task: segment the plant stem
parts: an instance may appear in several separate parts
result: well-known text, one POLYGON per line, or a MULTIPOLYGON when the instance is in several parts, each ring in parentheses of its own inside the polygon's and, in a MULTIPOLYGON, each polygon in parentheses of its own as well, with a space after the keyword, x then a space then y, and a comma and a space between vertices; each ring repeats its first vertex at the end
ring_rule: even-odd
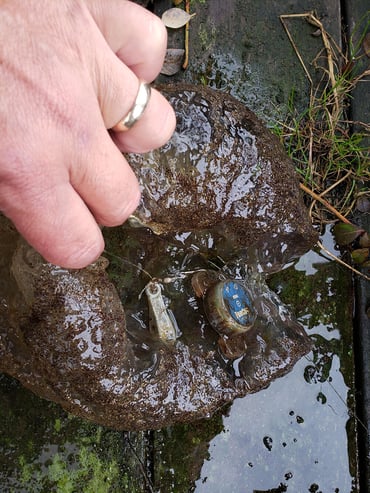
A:
POLYGON ((302 183, 300 183, 300 188, 306 193, 312 197, 313 199, 318 201, 323 205, 338 218, 338 219, 347 224, 352 224, 349 220, 338 211, 325 200, 322 196, 317 194, 311 190, 302 183))
MULTIPOLYGON (((185 27, 185 58, 182 67, 184 70, 188 67, 189 59, 189 22, 188 22, 185 27)), ((190 0, 186 0, 185 5, 185 10, 189 15, 190 13, 190 0)))
POLYGON ((353 267, 334 255, 327 249, 324 246, 319 240, 317 244, 327 255, 340 264, 345 267, 349 269, 356 274, 364 278, 369 281, 370 281, 370 277, 354 268, 353 267))

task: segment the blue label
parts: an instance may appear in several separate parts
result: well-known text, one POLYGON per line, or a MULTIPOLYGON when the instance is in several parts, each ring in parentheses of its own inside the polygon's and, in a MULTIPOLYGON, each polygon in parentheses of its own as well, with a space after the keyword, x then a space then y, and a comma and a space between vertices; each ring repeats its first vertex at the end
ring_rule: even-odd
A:
POLYGON ((233 281, 229 281, 224 283, 223 292, 223 297, 229 312, 235 321, 242 325, 249 325, 253 320, 252 308, 252 304, 250 298, 248 294, 241 284, 233 281))

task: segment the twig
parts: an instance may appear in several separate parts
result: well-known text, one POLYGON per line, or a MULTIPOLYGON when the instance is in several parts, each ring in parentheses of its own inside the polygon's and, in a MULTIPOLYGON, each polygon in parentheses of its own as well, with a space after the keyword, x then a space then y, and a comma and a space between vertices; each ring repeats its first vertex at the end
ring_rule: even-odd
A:
POLYGON ((136 458, 138 462, 140 470, 146 483, 148 489, 150 493, 154 493, 154 486, 148 475, 147 475, 142 461, 137 453, 135 448, 131 442, 129 437, 127 435, 127 440, 132 452, 136 458))
POLYGON ((306 16, 308 22, 316 27, 320 29, 321 33, 322 40, 326 51, 328 67, 328 73, 330 80, 334 97, 336 113, 336 117, 340 111, 340 105, 338 95, 337 87, 337 83, 335 78, 335 74, 333 58, 333 51, 329 39, 328 35, 321 22, 311 13, 306 16))
POLYGON ((369 281, 370 281, 370 277, 364 274, 351 266, 333 254, 319 241, 318 240, 317 244, 324 252, 334 260, 343 266, 349 269, 356 274, 364 278, 369 281))
POLYGON ((296 54, 310 83, 311 89, 313 85, 313 82, 309 72, 296 46, 292 36, 286 24, 284 19, 289 18, 306 18, 308 14, 304 13, 306 14, 294 14, 280 15, 280 20, 289 39, 296 54))
MULTIPOLYGON (((185 53, 185 58, 182 67, 184 70, 188 67, 189 61, 189 21, 185 26, 185 39, 184 43, 185 53)), ((186 0, 185 5, 185 10, 189 15, 190 13, 190 0, 186 0)))
POLYGON ((320 194, 319 193, 320 197, 322 197, 328 193, 330 191, 337 187, 340 183, 344 181, 352 174, 352 170, 349 170, 347 173, 334 183, 325 190, 320 194))
POLYGON ((350 224, 352 224, 349 220, 338 211, 332 206, 323 198, 322 197, 311 190, 302 183, 300 183, 300 188, 306 193, 312 197, 313 199, 318 201, 323 205, 331 212, 340 220, 345 223, 350 224))
POLYGON ((336 118, 340 112, 340 103, 338 95, 337 84, 335 77, 335 73, 333 55, 333 51, 329 37, 321 22, 315 16, 311 11, 310 13, 280 15, 280 20, 282 24, 296 55, 299 60, 308 79, 310 84, 310 101, 313 102, 313 80, 295 43, 288 27, 285 22, 285 19, 294 18, 302 18, 312 25, 320 30, 322 40, 326 54, 326 58, 328 66, 328 70, 325 70, 329 78, 334 99, 335 117, 328 111, 328 117, 331 121, 336 118))

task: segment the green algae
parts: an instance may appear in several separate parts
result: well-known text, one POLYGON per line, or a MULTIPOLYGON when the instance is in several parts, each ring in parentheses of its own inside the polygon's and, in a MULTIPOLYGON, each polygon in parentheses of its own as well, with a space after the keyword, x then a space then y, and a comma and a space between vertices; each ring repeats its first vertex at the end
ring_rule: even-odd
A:
POLYGON ((48 492, 71 493, 82 491, 89 493, 103 493, 113 491, 121 491, 124 485, 124 477, 121 473, 122 467, 121 457, 122 449, 122 438, 119 433, 92 424, 67 414, 57 405, 40 399, 8 377, 1 376, 0 383, 2 402, 0 409, 1 435, 0 444, 0 482, 3 491, 38 493, 48 492))

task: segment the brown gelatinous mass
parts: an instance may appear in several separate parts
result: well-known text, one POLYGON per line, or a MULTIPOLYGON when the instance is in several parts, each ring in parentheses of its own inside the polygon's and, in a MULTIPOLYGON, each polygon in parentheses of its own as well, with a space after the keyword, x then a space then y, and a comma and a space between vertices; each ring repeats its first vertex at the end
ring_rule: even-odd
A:
POLYGON ((222 241, 227 240, 228 249, 237 252, 247 249, 250 255, 265 264, 271 250, 284 263, 308 250, 318 238, 313 229, 299 189, 299 181, 292 162, 286 154, 279 140, 254 113, 233 97, 225 93, 205 87, 185 84, 173 84, 159 88, 174 107, 177 119, 176 130, 170 141, 161 148, 142 155, 131 154, 127 157, 138 177, 142 192, 142 201, 134 216, 141 222, 159 234, 189 231, 210 231, 222 241))

